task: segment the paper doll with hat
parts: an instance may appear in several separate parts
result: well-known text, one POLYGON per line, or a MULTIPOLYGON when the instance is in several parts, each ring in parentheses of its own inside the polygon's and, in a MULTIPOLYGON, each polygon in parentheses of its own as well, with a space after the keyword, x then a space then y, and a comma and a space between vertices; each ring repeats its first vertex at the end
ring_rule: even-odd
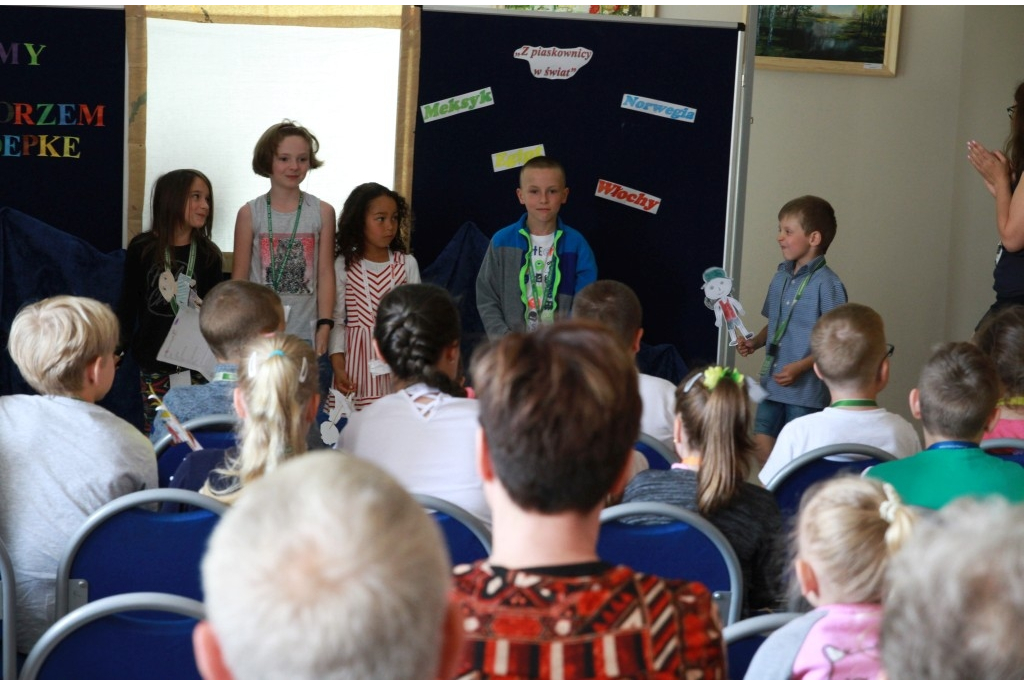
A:
POLYGON ((733 281, 722 267, 710 267, 703 272, 705 304, 708 308, 714 310, 716 319, 716 326, 721 327, 724 319, 730 338, 729 346, 737 346, 737 329, 744 338, 748 339, 753 338, 753 334, 746 329, 740 317, 746 313, 739 301, 732 297, 733 281))

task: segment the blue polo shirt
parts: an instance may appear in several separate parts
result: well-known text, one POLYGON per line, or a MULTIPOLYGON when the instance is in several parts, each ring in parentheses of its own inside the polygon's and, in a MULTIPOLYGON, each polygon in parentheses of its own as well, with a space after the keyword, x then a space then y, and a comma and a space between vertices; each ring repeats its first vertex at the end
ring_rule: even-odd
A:
POLYGON ((825 263, 823 254, 793 273, 794 261, 782 262, 772 280, 761 313, 768 318, 767 344, 774 340, 776 329, 792 310, 785 333, 779 342, 778 354, 768 375, 761 378, 761 382, 768 392, 770 400, 793 405, 822 408, 830 403, 830 394, 823 382, 810 370, 801 375, 791 386, 783 387, 774 381, 771 376, 788 364, 803 359, 811 354, 810 338, 813 328, 820 316, 848 301, 846 290, 838 276, 825 263), (794 307, 794 297, 809 272, 810 277, 794 307))

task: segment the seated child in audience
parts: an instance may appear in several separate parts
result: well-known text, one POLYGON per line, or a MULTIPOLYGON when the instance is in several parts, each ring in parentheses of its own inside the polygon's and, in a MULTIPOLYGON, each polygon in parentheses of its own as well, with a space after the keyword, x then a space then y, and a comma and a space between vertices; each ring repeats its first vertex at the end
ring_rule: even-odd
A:
POLYGON ((1024 506, 1012 505, 997 497, 982 501, 967 498, 955 502, 923 520, 890 565, 882 624, 882 659, 887 677, 894 680, 991 680, 1018 681, 1024 678, 1024 646, 1019 633, 1024 617, 1024 547, 1021 543, 1021 532, 1024 528, 1024 506))
POLYGON ((309 344, 293 335, 278 333, 272 336, 254 338, 246 348, 239 369, 238 385, 234 391, 234 407, 241 420, 238 449, 204 449, 189 454, 171 479, 170 486, 198 491, 226 503, 233 503, 247 485, 273 470, 285 461, 307 451, 306 435, 315 418, 319 402, 317 360, 309 344))
POLYGON ((0 397, 0 536, 12 559, 16 582, 17 650, 26 654, 54 619, 55 579, 58 563, 71 536, 96 509, 123 495, 157 485, 157 469, 153 446, 135 427, 96 404, 110 391, 119 359, 115 352, 119 337, 118 319, 107 305, 85 297, 57 296, 21 308, 11 326, 8 349, 23 378, 41 395, 12 395, 0 397))
POLYGON ((557 161, 547 156, 537 156, 527 161, 520 170, 517 196, 526 211, 516 222, 496 232, 492 237, 477 277, 476 288, 477 306, 483 326, 491 340, 512 332, 525 332, 569 316, 576 293, 597 278, 597 266, 593 251, 581 233, 565 224, 559 214, 568 197, 565 168, 557 161))
MULTIPOLYGON (((220 282, 209 291, 200 310, 199 319, 200 330, 217 361, 212 381, 207 384, 171 388, 163 398, 164 406, 182 423, 192 419, 213 414, 230 414, 234 412, 233 393, 237 379, 238 362, 246 345, 255 336, 283 330, 285 321, 280 297, 270 287, 248 281, 235 280, 220 282)), ((159 411, 154 422, 151 439, 155 443, 168 433, 164 419, 159 411)))
POLYGON ((801 593, 816 608, 771 634, 754 656, 744 678, 763 680, 807 679, 811 680, 878 679, 880 668, 879 638, 882 610, 883 585, 889 558, 910 535, 915 518, 910 508, 903 505, 892 486, 851 475, 826 480, 803 497, 797 525, 795 570, 801 593))
POLYGON ((830 310, 817 321, 811 334, 811 349, 814 360, 814 373, 827 385, 831 395, 831 405, 820 412, 797 418, 784 426, 767 462, 760 472, 760 480, 766 485, 791 461, 811 450, 840 443, 860 443, 880 448, 898 457, 906 457, 921 450, 920 440, 913 426, 903 418, 878 406, 877 396, 888 384, 892 349, 886 342, 883 322, 878 313, 865 305, 849 303, 830 310))
POLYGON ((318 451, 289 462, 246 489, 246 495, 226 513, 212 535, 201 566, 207 619, 196 626, 193 640, 197 666, 205 679, 396 680, 450 678, 461 642, 460 621, 448 603, 451 582, 449 558, 440 531, 423 509, 389 476, 365 461, 332 451, 318 451))
POLYGON ((918 386, 909 393, 912 415, 922 421, 927 449, 911 457, 877 465, 866 471, 867 475, 893 484, 905 503, 937 510, 957 497, 1001 495, 1013 502, 1024 501, 1024 467, 987 454, 978 446, 982 435, 995 421, 998 412, 996 403, 1000 395, 1000 383, 994 364, 983 352, 970 342, 940 344, 923 368, 918 386))
MULTIPOLYGON (((642 306, 634 291, 626 284, 611 280, 599 280, 588 285, 578 292, 573 303, 573 317, 596 320, 610 328, 634 358, 640 348, 640 342, 643 335, 642 320, 642 306)), ((673 431, 676 386, 663 378, 639 373, 639 389, 642 402, 641 431, 660 441, 670 450, 674 450, 673 431)))
POLYGON ((354 415, 341 433, 338 448, 366 459, 383 468, 411 492, 435 496, 450 501, 486 522, 490 523, 490 511, 484 498, 480 476, 476 468, 476 435, 479 427, 477 400, 466 398, 466 392, 457 382, 460 366, 460 326, 458 310, 449 293, 439 286, 424 284, 399 285, 381 299, 374 329, 374 345, 391 369, 393 391, 354 415))
MULTIPOLYGON (((712 367, 692 374, 677 388, 674 427, 675 450, 682 461, 669 470, 651 470, 638 474, 626 487, 623 502, 663 502, 698 512, 721 530, 735 550, 741 565, 744 582, 744 615, 777 609, 782 595, 782 521, 780 511, 772 495, 762 488, 745 481, 754 448, 751 433, 753 414, 743 374, 731 368, 712 367)), ((661 523, 662 517, 635 516, 624 519, 629 523, 661 523)))
POLYGON ((1002 384, 1002 396, 998 403, 998 417, 995 426, 984 434, 983 439, 1009 438, 1024 439, 1024 305, 1013 305, 1005 308, 987 319, 975 334, 973 341, 981 350, 992 358, 1002 384))
POLYGON ((720 624, 709 591, 700 583, 663 579, 600 561, 596 547, 604 498, 623 477, 638 430, 641 410, 634 362, 606 328, 593 322, 569 320, 546 326, 531 334, 512 333, 496 341, 475 357, 472 372, 480 404, 479 466, 493 518, 493 550, 489 559, 455 567, 454 601, 461 617, 466 639, 457 671, 460 676, 547 679, 608 678, 722 678, 725 666, 720 624))

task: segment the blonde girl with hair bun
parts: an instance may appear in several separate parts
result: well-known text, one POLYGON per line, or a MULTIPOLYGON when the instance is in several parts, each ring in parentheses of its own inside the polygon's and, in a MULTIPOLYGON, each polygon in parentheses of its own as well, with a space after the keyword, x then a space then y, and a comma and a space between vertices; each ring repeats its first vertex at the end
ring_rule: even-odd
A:
POLYGON ((795 533, 795 574, 802 594, 815 609, 772 634, 757 652, 746 674, 746 679, 876 679, 880 677, 881 661, 879 643, 882 615, 883 584, 890 558, 910 536, 916 517, 910 507, 904 505, 892 485, 872 479, 851 475, 835 477, 808 491, 803 497, 795 533))
POLYGON ((238 448, 225 450, 200 450, 189 455, 171 480, 170 486, 195 490, 229 504, 235 501, 247 485, 273 470, 292 457, 305 453, 308 449, 306 437, 315 418, 319 402, 317 360, 313 348, 305 341, 291 334, 276 333, 255 338, 246 348, 239 365, 237 386, 234 392, 235 409, 240 419, 238 448))
MULTIPOLYGON (((677 387, 673 438, 680 461, 669 470, 649 470, 639 473, 630 480, 623 495, 623 502, 661 502, 695 511, 719 528, 736 551, 745 580, 743 616, 778 608, 783 593, 781 580, 784 562, 781 513, 772 495, 763 488, 746 481, 754 450, 752 431, 754 412, 747 378, 735 368, 714 366, 694 372, 677 387)), ((663 517, 635 516, 624 519, 630 523, 650 524, 665 522, 663 517)))

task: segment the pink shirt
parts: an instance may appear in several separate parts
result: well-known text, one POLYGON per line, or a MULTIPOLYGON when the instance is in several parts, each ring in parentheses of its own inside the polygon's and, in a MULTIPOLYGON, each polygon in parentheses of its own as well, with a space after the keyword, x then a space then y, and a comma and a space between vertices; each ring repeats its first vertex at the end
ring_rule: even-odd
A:
POLYGON ((878 604, 834 604, 816 608, 828 612, 826 616, 817 621, 808 633, 793 663, 793 679, 834 680, 838 679, 857 680, 878 678, 880 667, 879 638, 882 609, 878 604))

